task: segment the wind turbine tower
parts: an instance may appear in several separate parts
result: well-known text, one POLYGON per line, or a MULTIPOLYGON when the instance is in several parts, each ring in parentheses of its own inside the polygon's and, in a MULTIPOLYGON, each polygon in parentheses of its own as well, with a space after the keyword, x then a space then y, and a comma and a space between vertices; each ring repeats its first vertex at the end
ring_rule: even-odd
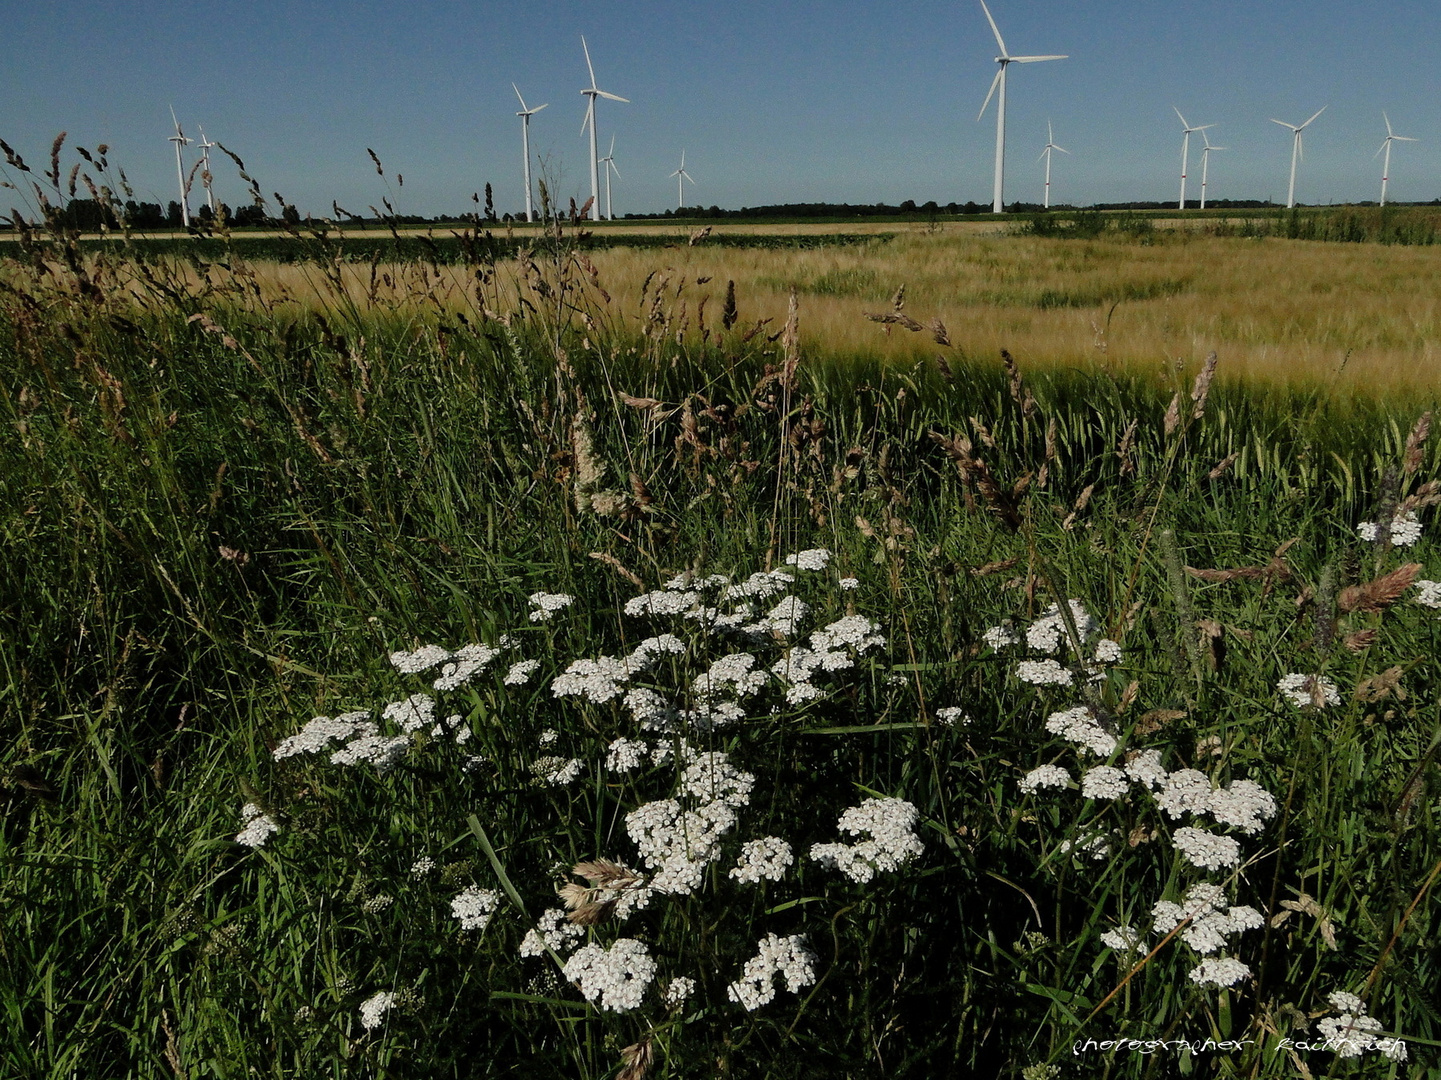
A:
POLYGON ((511 84, 523 109, 516 114, 522 119, 524 174, 526 219, 528 223, 533 221, 532 195, 528 133, 530 117, 547 107, 549 103, 533 108, 528 108, 515 83, 511 84))
POLYGON ((1067 150, 1054 143, 1054 137, 1051 123, 1048 119, 1048 142, 1040 156, 1045 158, 1045 174, 1044 207, 1049 210, 1049 200, 1051 184, 1051 156, 1053 151, 1069 154, 1067 150))
POLYGON ((1324 106, 1299 127, 1274 118, 1270 121, 1289 129, 1293 132, 1293 149, 1291 163, 1287 208, 1294 208, 1295 202, 1294 194, 1297 166, 1298 161, 1303 159, 1302 140, 1302 132, 1308 126, 1328 107, 1324 106))
POLYGON ((168 138, 175 146, 178 182, 179 186, 182 221, 184 227, 189 228, 188 201, 181 153, 183 145, 188 145, 192 140, 184 136, 175 114, 172 105, 171 112, 176 134, 168 138))
POLYGON ((1384 151, 1383 171, 1380 204, 1383 208, 1386 204, 1389 175, 1389 164, 1392 141, 1420 141, 1414 138, 1395 135, 1389 122, 1389 118, 1383 110, 1383 115, 1388 133, 1381 147, 1374 156, 1380 156, 1384 151))
POLYGON ((1189 139, 1190 134, 1194 132, 1203 132, 1217 125, 1211 124, 1194 127, 1188 123, 1177 107, 1173 106, 1174 111, 1183 124, 1183 143, 1180 186, 1180 194, 1178 209, 1185 210, 1187 176, 1189 139))
POLYGON ((616 178, 620 177, 618 169, 614 164, 613 155, 615 138, 613 134, 607 155, 600 159, 605 167, 606 201, 606 219, 614 221, 611 194, 611 177, 613 173, 616 178))
POLYGON ((598 168, 599 163, 595 117, 596 98, 601 97, 623 103, 629 103, 628 99, 600 90, 597 86, 593 68, 584 36, 582 40, 591 81, 590 87, 581 91, 589 100, 585 119, 582 126, 582 134, 589 127, 591 198, 590 220, 600 220, 598 168))
POLYGON ((688 180, 694 183, 693 178, 684 170, 685 158, 685 152, 683 148, 679 169, 669 175, 678 179, 678 198, 677 213, 684 206, 683 186, 684 182, 688 180))
POLYGON ((993 213, 1003 213, 1006 86, 1007 67, 1013 63, 1029 63, 1065 59, 1067 55, 1013 56, 1009 54, 998 28, 984 0, 979 0, 996 39, 1001 54, 995 58, 999 68, 978 117, 979 122, 994 95, 997 97, 997 125, 993 201, 993 213))
POLYGON ((1215 151, 1223 151, 1229 148, 1212 146, 1207 136, 1203 133, 1204 146, 1202 152, 1202 163, 1201 194, 1199 208, 1204 210, 1206 205, 1209 153, 1215 151))
POLYGON ((201 152, 201 179, 206 193, 207 203, 213 215, 215 210, 215 203, 212 187, 212 177, 210 166, 209 149, 217 144, 207 140, 203 127, 199 127, 200 138, 196 144, 201 152))

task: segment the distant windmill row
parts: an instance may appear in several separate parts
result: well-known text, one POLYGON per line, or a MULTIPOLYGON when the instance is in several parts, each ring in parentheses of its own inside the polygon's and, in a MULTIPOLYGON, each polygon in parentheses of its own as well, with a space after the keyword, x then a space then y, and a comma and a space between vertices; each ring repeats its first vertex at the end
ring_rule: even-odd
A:
MULTIPOLYGON (((999 29, 984 0, 979 0, 1001 52, 995 59, 999 67, 978 117, 982 118, 993 96, 997 98, 997 128, 993 199, 993 213, 1003 213, 1006 85, 1007 68, 1014 63, 1029 63, 1066 59, 1067 55, 1012 56, 1008 51, 999 29)), ((1211 145, 1205 133, 1216 124, 1194 126, 1173 106, 1183 126, 1183 137, 1179 208, 1185 209, 1189 142, 1191 133, 1201 133, 1203 138, 1200 208, 1205 209, 1209 153, 1228 149, 1211 145)), ((1302 132, 1326 110, 1324 106, 1303 123, 1297 126, 1280 120, 1271 121, 1293 131, 1293 145, 1287 201, 1287 208, 1294 208, 1297 165, 1303 159, 1302 132)), ((1384 155, 1380 204, 1385 206, 1389 181, 1391 144, 1396 141, 1419 141, 1413 138, 1395 134, 1387 115, 1383 112, 1387 135, 1375 157, 1384 155)), ((1070 154, 1054 142, 1054 133, 1048 120, 1048 141, 1038 160, 1045 159, 1044 206, 1049 209, 1051 184, 1051 156, 1053 151, 1070 154)))
MULTIPOLYGON (((581 37, 591 85, 580 92, 589 99, 580 134, 589 133, 591 197, 589 215, 592 220, 613 220, 611 180, 621 175, 614 161, 615 139, 613 135, 607 154, 603 157, 598 156, 598 138, 596 122, 596 99, 602 98, 628 104, 630 100, 599 89, 585 38, 581 37), (602 168, 605 173, 605 210, 603 216, 600 209, 599 175, 602 168)), ((534 221, 529 142, 529 127, 530 117, 547 107, 549 103, 529 108, 517 86, 511 83, 522 108, 517 114, 522 120, 526 221, 534 221)), ((685 170, 685 151, 682 149, 680 167, 669 176, 678 180, 678 210, 684 203, 684 182, 695 182, 685 170)))

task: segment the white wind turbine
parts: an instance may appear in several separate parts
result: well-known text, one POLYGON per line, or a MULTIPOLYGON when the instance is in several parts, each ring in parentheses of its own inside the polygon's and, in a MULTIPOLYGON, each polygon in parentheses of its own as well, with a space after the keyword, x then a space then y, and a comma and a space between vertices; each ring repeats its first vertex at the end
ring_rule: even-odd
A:
POLYGON ((595 121, 595 107, 597 96, 624 103, 629 103, 628 99, 601 90, 597 87, 592 64, 588 52, 588 46, 582 36, 583 47, 591 80, 590 87, 581 91, 589 100, 585 119, 582 126, 582 134, 589 127, 590 144, 591 220, 600 220, 599 197, 597 135, 595 121))
POLYGON ((621 178, 618 169, 614 164, 613 155, 615 140, 614 134, 607 155, 599 160, 605 165, 606 201, 606 219, 614 221, 611 196, 611 177, 613 173, 616 178, 621 178))
POLYGON ((171 112, 176 134, 167 140, 175 144, 177 171, 180 193, 180 204, 182 215, 182 222, 184 227, 189 228, 188 201, 181 152, 183 146, 189 144, 192 140, 184 136, 175 114, 172 105, 171 112))
POLYGON ((1186 120, 1177 107, 1173 105, 1173 109, 1183 125, 1183 143, 1180 184, 1180 197, 1177 209, 1185 210, 1189 139, 1190 134, 1194 132, 1203 132, 1217 125, 1213 124, 1193 127, 1186 120))
POLYGON ((213 215, 215 210, 215 201, 213 195, 210 165, 209 149, 217 144, 207 140, 203 127, 199 127, 200 138, 196 144, 201 154, 201 167, 200 176, 206 193, 207 203, 213 215))
POLYGON ((677 213, 684 206, 683 185, 686 180, 695 182, 691 176, 684 170, 685 158, 685 152, 683 148, 679 169, 669 175, 678 179, 678 200, 677 213))
POLYGON ((1386 204, 1389 175, 1389 165, 1392 141, 1420 141, 1414 138, 1395 135, 1389 122, 1389 118, 1383 110, 1383 117, 1385 121, 1388 134, 1381 147, 1374 156, 1380 156, 1384 151, 1383 171, 1380 204, 1383 208, 1386 204))
POLYGON ((1067 55, 1021 56, 1010 56, 998 28, 984 0, 980 1, 1000 49, 1000 55, 995 58, 999 68, 978 117, 979 122, 999 86, 993 201, 993 213, 1003 213, 1003 196, 1005 129, 1006 83, 1007 68, 1012 63, 1028 63, 1064 59, 1067 55))
POLYGON ((1215 151, 1223 151, 1229 148, 1214 146, 1209 143, 1209 138, 1203 133, 1203 139, 1205 144, 1202 151, 1202 163, 1201 194, 1199 208, 1204 210, 1206 205, 1209 153, 1215 151))
POLYGON ((1272 122, 1289 129, 1293 132, 1293 147, 1288 195, 1287 209, 1295 207, 1294 193, 1297 165, 1298 161, 1303 159, 1302 142, 1302 133, 1305 128, 1324 112, 1327 106, 1324 106, 1299 127, 1273 118, 1272 122))
POLYGON ((1045 177, 1044 207, 1048 210, 1051 182, 1051 155, 1053 150, 1068 154, 1071 153, 1055 143, 1051 123, 1048 119, 1048 142, 1038 160, 1043 156, 1046 162, 1045 177))
POLYGON ((528 107, 514 82, 513 88, 523 108, 516 115, 522 118, 524 172, 526 219, 528 223, 533 221, 532 194, 532 188, 530 170, 530 158, 528 140, 528 133, 530 117, 547 107, 548 103, 532 108, 528 107))

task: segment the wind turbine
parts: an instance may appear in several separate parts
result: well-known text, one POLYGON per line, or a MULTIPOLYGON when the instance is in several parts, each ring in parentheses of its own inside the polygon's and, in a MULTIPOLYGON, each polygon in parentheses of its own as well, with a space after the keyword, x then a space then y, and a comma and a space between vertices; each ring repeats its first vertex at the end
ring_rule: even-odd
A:
POLYGON ((1054 138, 1051 123, 1048 119, 1048 142, 1038 160, 1043 156, 1046 162, 1045 175, 1045 184, 1044 207, 1049 210, 1049 198, 1051 182, 1051 155, 1053 150, 1068 154, 1069 152, 1054 143, 1054 138))
POLYGON ((516 115, 522 118, 524 172, 526 219, 528 223, 533 221, 532 196, 532 189, 530 171, 530 158, 528 140, 529 121, 531 116, 547 107, 549 103, 533 108, 528 108, 514 82, 513 88, 523 108, 516 115))
POLYGON ((686 180, 690 180, 694 184, 693 178, 684 170, 685 156, 684 148, 681 157, 680 167, 670 175, 678 180, 678 200, 677 213, 684 206, 683 190, 683 185, 686 180))
POLYGON ((613 216, 611 196, 611 176, 613 172, 616 178, 620 177, 618 169, 615 165, 613 159, 615 137, 613 134, 608 154, 599 160, 605 164, 606 200, 606 220, 614 220, 613 216))
POLYGON ((1389 177, 1389 164, 1392 141, 1420 141, 1414 138, 1395 135, 1389 122, 1389 118, 1383 110, 1383 117, 1385 121, 1388 134, 1381 147, 1373 157, 1379 156, 1384 152, 1383 172, 1380 203, 1383 208, 1386 204, 1387 189, 1389 177))
POLYGON ((1003 213, 1003 196, 1005 129, 1006 77, 1008 66, 1013 63, 1028 63, 1064 59, 1067 55, 1021 56, 1010 56, 998 28, 984 0, 979 0, 995 36, 1001 53, 995 59, 999 68, 978 117, 979 122, 999 86, 998 104, 993 203, 993 213, 1003 213))
POLYGON ((590 144, 591 220, 600 220, 599 197, 597 135, 595 121, 595 107, 597 96, 624 103, 629 103, 628 99, 600 90, 597 86, 587 44, 582 36, 583 47, 591 80, 590 87, 581 91, 589 100, 585 119, 582 126, 582 134, 589 126, 590 144))
POLYGON ((180 193, 180 204, 182 215, 182 222, 184 227, 189 228, 188 201, 181 154, 182 147, 189 144, 192 140, 184 136, 173 109, 171 105, 172 118, 176 134, 167 140, 175 144, 177 171, 180 193))
POLYGON ((1202 168, 1200 209, 1205 209, 1207 192, 1207 180, 1209 153, 1215 151, 1223 151, 1229 148, 1212 146, 1207 136, 1203 133, 1204 146, 1202 152, 1202 168))
POLYGON ((1287 209, 1295 207, 1294 193, 1297 165, 1298 161, 1303 159, 1302 142, 1302 131, 1320 115, 1328 106, 1324 106, 1299 127, 1274 118, 1270 121, 1289 129, 1293 132, 1293 148, 1288 195, 1287 209))
POLYGON ((201 153, 201 180, 206 192, 207 202, 213 216, 215 209, 215 203, 212 187, 212 178, 210 168, 209 149, 217 144, 207 140, 202 127, 200 127, 200 140, 196 143, 201 153))
POLYGON ((1185 203, 1188 159, 1189 137, 1192 132, 1203 132, 1217 125, 1211 124, 1194 127, 1188 123, 1177 107, 1173 105, 1173 109, 1183 125, 1183 145, 1181 171, 1179 210, 1185 210, 1185 203))

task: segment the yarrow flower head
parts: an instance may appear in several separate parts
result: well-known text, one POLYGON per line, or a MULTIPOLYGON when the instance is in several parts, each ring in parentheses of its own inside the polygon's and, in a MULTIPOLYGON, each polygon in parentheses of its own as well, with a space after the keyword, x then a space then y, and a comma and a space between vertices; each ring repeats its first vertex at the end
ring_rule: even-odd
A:
POLYGON ((575 597, 567 594, 554 594, 538 592, 527 597, 533 608, 529 615, 530 620, 534 622, 548 621, 558 612, 574 602, 575 597))
POLYGON ((235 842, 248 847, 257 848, 264 846, 270 837, 279 831, 279 826, 275 819, 261 808, 258 804, 248 802, 243 805, 241 812, 243 827, 240 833, 235 836, 235 842))
POLYGON ((451 900, 451 912, 464 930, 485 930, 499 905, 500 895, 494 890, 470 886, 451 900))
POLYGON ((831 553, 828 549, 819 548, 811 549, 788 555, 785 560, 785 564, 806 571, 817 571, 825 569, 831 557, 831 553))
POLYGON ((971 722, 970 718, 962 708, 954 706, 950 707, 944 707, 936 710, 936 718, 939 723, 950 727, 967 725, 971 722))
POLYGON ((1232 957, 1207 957, 1190 973, 1189 978, 1201 986, 1229 987, 1250 977, 1252 972, 1246 964, 1232 957))
POLYGON ((318 716, 311 720, 297 733, 287 738, 277 745, 272 755, 274 759, 278 760, 304 753, 313 753, 324 749, 334 742, 349 738, 361 732, 372 734, 377 730, 376 725, 370 721, 370 711, 364 710, 348 712, 335 717, 318 716))
POLYGON ((794 935, 783 938, 769 932, 758 944, 757 954, 746 963, 739 979, 727 987, 728 998, 752 1012, 773 1000, 776 992, 775 979, 780 976, 789 992, 796 993, 815 982, 815 956, 808 947, 804 935, 794 935))
MULTIPOLYGON (((1029 646, 1043 653, 1056 653, 1064 643, 1069 643, 1069 632, 1059 605, 1053 604, 1026 630, 1026 639, 1029 646)), ((1100 630, 1099 625, 1087 611, 1081 601, 1072 598, 1067 604, 1082 646, 1100 630)))
POLYGON ((1032 770, 1025 775, 1018 784, 1023 794, 1031 794, 1040 789, 1049 787, 1064 788, 1070 784, 1071 776, 1062 766, 1047 764, 1032 770))
POLYGON ((1109 766, 1098 766, 1089 770, 1083 775, 1081 785, 1081 794, 1083 798, 1108 800, 1119 798, 1127 791, 1130 782, 1123 770, 1109 766))
POLYGON ((383 1021, 384 1016, 395 1004, 396 995, 389 991, 378 991, 359 1006, 359 1012, 362 1025, 368 1031, 379 1027, 383 1021))
POLYGON ((1089 751, 1099 757, 1108 757, 1116 748, 1116 738, 1102 728, 1089 707, 1083 705, 1067 710, 1052 713, 1047 719, 1045 726, 1047 730, 1089 751))
POLYGON ((841 815, 838 825, 840 831, 854 835, 868 834, 869 838, 853 844, 813 844, 809 857, 827 867, 834 867, 857 883, 869 882, 876 872, 894 871, 923 852, 924 846, 912 830, 919 816, 915 806, 907 801, 894 798, 869 798, 857 806, 849 808, 841 815))
MULTIPOLYGON (((1423 528, 1418 515, 1414 510, 1408 510, 1395 516, 1392 520, 1390 528, 1390 546, 1395 547, 1412 547, 1419 541, 1423 528)), ((1367 542, 1375 542, 1379 533, 1378 522, 1363 522, 1357 526, 1358 537, 1367 542)))
POLYGON ((531 677, 540 666, 540 661, 532 659, 517 662, 511 666, 502 680, 503 684, 508 686, 523 685, 527 683, 531 677))
POLYGON ((852 591, 859 588, 860 583, 858 578, 853 577, 843 577, 838 582, 838 587, 845 591, 852 591))
POLYGON ((1047 685, 1070 686, 1073 681, 1072 672, 1053 659, 1027 660, 1019 662, 1016 669, 1016 675, 1021 681, 1035 685, 1047 685))
POLYGON ((584 927, 570 921, 565 910, 561 908, 551 908, 544 911, 538 919, 536 928, 529 930, 523 939, 518 951, 521 958, 543 956, 548 948, 562 955, 567 952, 586 936, 584 927))
POLYGON ((730 870, 729 876, 743 883, 757 883, 763 878, 778 882, 795 860, 790 844, 781 838, 772 836, 746 842, 743 846, 736 866, 730 870))
POLYGON ((1415 602, 1423 606, 1434 609, 1441 608, 1441 582, 1422 579, 1414 582, 1414 586, 1420 591, 1415 598, 1415 602))
POLYGON ((645 944, 635 939, 620 938, 607 949, 593 942, 577 950, 563 966, 565 979, 577 985, 586 1000, 599 1005, 605 1011, 628 1012, 638 1008, 656 973, 656 965, 645 944))

